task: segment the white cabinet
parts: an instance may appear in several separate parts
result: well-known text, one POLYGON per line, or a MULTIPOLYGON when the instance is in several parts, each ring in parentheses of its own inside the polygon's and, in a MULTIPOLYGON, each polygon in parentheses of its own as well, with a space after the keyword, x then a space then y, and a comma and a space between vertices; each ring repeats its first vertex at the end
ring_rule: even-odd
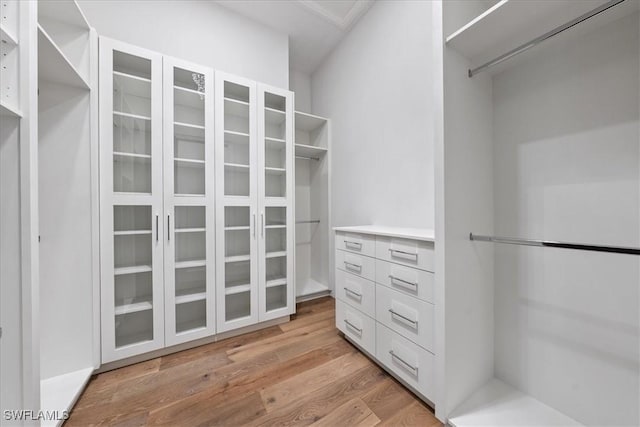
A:
POLYGON ((164 56, 163 122, 164 126, 163 170, 164 180, 164 210, 163 225, 166 229, 166 237, 164 241, 165 345, 169 346, 215 334, 215 303, 214 152, 214 113, 214 85, 213 70, 164 56))
POLYGON ((249 80, 216 72, 216 153, 217 271, 218 331, 228 331, 290 314, 294 311, 293 278, 293 214, 292 210, 293 176, 292 172, 293 154, 292 126, 293 96, 291 92, 258 84, 249 80))
POLYGON ((163 277, 165 240, 168 236, 164 227, 163 200, 163 164, 162 57, 156 53, 105 38, 100 38, 100 69, 101 241, 102 353, 103 363, 158 349, 164 346, 164 286, 163 277))
POLYGON ((335 227, 336 326, 349 339, 396 377, 423 398, 435 404, 436 358, 437 351, 434 337, 436 321, 434 298, 433 255, 435 246, 433 232, 429 230, 406 229, 376 226, 335 227))

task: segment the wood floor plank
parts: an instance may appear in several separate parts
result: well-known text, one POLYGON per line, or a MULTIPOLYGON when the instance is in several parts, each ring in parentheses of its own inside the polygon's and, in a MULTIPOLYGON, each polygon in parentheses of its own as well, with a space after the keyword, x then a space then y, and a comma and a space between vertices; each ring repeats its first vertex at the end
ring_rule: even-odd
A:
POLYGON ((333 298, 328 297, 298 305, 298 313, 291 322, 148 361, 95 376, 91 381, 66 422, 64 427, 87 426, 114 426, 129 427, 147 425, 191 426, 206 425, 238 426, 243 425, 303 426, 314 424, 321 426, 419 425, 427 427, 440 426, 430 409, 345 339, 334 326, 335 306, 333 298))
POLYGON ((315 427, 334 427, 339 426, 362 427, 372 427, 378 424, 380 420, 372 410, 359 398, 354 398, 339 407, 327 415, 311 425, 315 427))

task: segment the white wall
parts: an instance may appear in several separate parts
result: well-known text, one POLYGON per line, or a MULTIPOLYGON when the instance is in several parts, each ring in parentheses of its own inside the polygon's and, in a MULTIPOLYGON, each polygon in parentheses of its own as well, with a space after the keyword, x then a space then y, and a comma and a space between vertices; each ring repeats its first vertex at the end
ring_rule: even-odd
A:
MULTIPOLYGON (((640 247, 640 228, 639 37, 638 14, 572 40, 550 42, 536 55, 494 77, 494 118, 495 216, 496 234, 565 241, 640 247)), ((495 361, 496 375, 586 425, 639 425, 639 386, 639 295, 640 271, 637 257, 566 250, 496 246, 495 274, 496 280, 495 306, 496 310, 495 361)))
POLYGON ((297 70, 291 69, 289 73, 289 89, 295 93, 295 110, 308 113, 312 113, 311 108, 311 78, 309 74, 297 70))
POLYGON ((99 35, 109 37, 172 56, 283 88, 289 88, 288 36, 243 17, 212 2, 204 1, 183 1, 137 0, 131 1, 79 0, 79 4, 91 25, 96 28, 99 35))
POLYGON ((332 203, 334 225, 379 224, 397 226, 433 228, 434 223, 434 190, 431 82, 431 29, 426 23, 430 22, 431 3, 423 1, 378 1, 312 75, 312 112, 332 120, 332 203))

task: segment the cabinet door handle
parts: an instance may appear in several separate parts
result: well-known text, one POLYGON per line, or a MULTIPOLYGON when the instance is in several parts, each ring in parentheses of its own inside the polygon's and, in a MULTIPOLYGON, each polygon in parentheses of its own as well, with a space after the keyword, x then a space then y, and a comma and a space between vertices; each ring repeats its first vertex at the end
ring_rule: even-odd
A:
POLYGON ((388 310, 392 315, 393 316, 394 315, 403 319, 408 322, 412 324, 417 328, 418 322, 416 319, 415 321, 403 315, 398 313, 391 308, 388 310))
POLYGON ((358 298, 362 298, 363 295, 360 293, 354 291, 346 287, 344 288, 345 292, 345 293, 354 295, 355 296, 358 298))
POLYGON ((160 241, 159 240, 159 216, 157 213, 156 215, 155 227, 156 231, 156 242, 160 241))
POLYGON ((254 211, 253 216, 253 234, 254 240, 256 237, 256 214, 254 211))
POLYGON ((410 364, 397 355, 395 354, 393 350, 389 350, 389 354, 395 359, 402 363, 405 367, 411 370, 416 377, 418 373, 418 367, 415 367, 410 364))
POLYGON ((399 282, 397 284, 398 284, 405 287, 411 287, 413 291, 417 291, 418 283, 414 282, 410 282, 403 279, 398 278, 392 275, 388 275, 389 279, 390 279, 392 284, 396 284, 395 282, 399 282))
POLYGON ((359 335, 362 335, 363 330, 362 329, 357 327, 350 322, 346 319, 344 321, 347 326, 348 327, 358 332, 359 335))
POLYGON ((361 250, 362 248, 362 243, 352 241, 344 240, 345 247, 349 248, 349 246, 354 246, 356 250, 361 250))
POLYGON ((261 212, 261 237, 265 238, 264 237, 265 231, 265 223, 264 212, 261 212))
POLYGON ((416 261, 417 261, 418 257, 418 253, 412 253, 393 249, 389 249, 391 256, 394 257, 400 258, 409 259, 416 261))
POLYGON ((168 214, 167 217, 167 239, 169 242, 170 238, 170 214, 168 214))
POLYGON ((354 271, 361 272, 362 268, 362 267, 363 266, 359 265, 345 261, 344 260, 345 268, 352 271, 354 271))

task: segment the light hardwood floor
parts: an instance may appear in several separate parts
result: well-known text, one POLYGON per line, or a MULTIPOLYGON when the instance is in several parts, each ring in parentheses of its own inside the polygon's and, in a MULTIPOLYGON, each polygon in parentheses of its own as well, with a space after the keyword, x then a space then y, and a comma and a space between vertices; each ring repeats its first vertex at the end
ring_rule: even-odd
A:
POLYGON ((345 340, 334 326, 335 304, 331 297, 299 304, 295 319, 288 323, 144 362, 95 376, 79 400, 65 426, 109 425, 126 426, 155 425, 188 426, 211 425, 240 426, 248 425, 301 426, 311 425, 332 427, 351 426, 441 426, 431 409, 345 340))

